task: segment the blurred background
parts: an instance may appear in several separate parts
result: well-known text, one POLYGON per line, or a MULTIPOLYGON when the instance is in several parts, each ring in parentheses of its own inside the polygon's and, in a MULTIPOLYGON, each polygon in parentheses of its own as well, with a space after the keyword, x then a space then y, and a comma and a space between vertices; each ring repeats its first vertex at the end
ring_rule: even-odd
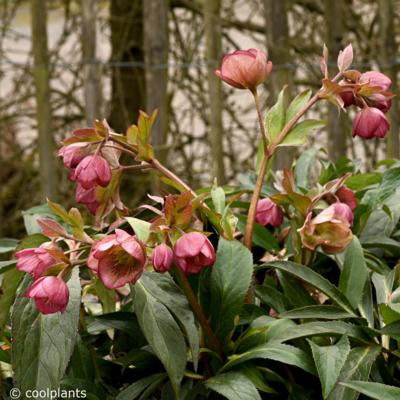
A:
MULTIPOLYGON (((74 200, 66 172, 56 154, 57 144, 75 128, 91 125, 94 118, 106 118, 116 132, 124 132, 128 126, 136 121, 139 109, 150 112, 155 108, 161 109, 153 135, 153 143, 159 158, 192 186, 209 185, 217 176, 219 184, 237 182, 241 174, 254 167, 258 130, 251 97, 247 91, 233 90, 216 78, 213 72, 219 64, 222 54, 237 49, 255 47, 267 51, 275 67, 261 95, 265 106, 273 104, 282 86, 286 83, 292 96, 306 88, 318 89, 321 79, 319 60, 323 43, 329 47, 332 73, 334 74, 337 52, 351 42, 355 51, 355 68, 362 70, 377 69, 387 74, 393 80, 393 92, 397 91, 400 2, 395 0, 73 0, 0 0, 0 171, 1 181, 0 204, 0 236, 19 237, 23 232, 21 211, 43 202, 47 196, 68 206, 74 200)), ((339 114, 335 108, 322 103, 313 111, 315 117, 328 120, 327 126, 308 145, 322 150, 320 155, 337 160, 343 156, 360 160, 362 169, 367 170, 381 160, 399 156, 399 106, 396 97, 390 112, 391 132, 385 141, 363 141, 351 138, 352 111, 339 114)), ((148 177, 142 175, 129 180, 125 186, 125 201, 129 206, 137 203, 149 189, 148 177)), ((285 149, 275 158, 274 167, 280 169, 291 165, 295 152, 285 149)))

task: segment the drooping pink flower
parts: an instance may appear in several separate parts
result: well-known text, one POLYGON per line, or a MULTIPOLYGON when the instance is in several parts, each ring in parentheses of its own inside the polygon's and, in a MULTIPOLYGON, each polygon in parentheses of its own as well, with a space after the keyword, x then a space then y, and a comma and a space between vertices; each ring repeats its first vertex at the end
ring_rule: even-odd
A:
POLYGON ((381 93, 375 93, 370 95, 366 98, 366 99, 369 105, 380 110, 384 113, 388 112, 391 107, 392 103, 392 99, 381 93))
POLYGON ((284 215, 282 209, 269 198, 265 198, 258 201, 256 211, 256 222, 264 226, 269 225, 276 227, 280 226, 282 224, 284 215))
POLYGON ((87 156, 89 151, 88 148, 88 144, 84 142, 75 143, 61 147, 58 152, 58 156, 62 156, 64 165, 68 168, 72 169, 76 168, 79 163, 87 156))
POLYGON ((200 273, 205 267, 209 267, 214 264, 216 256, 215 251, 211 243, 204 234, 197 232, 190 232, 192 233, 187 233, 178 239, 174 247, 174 255, 176 263, 180 269, 187 273, 200 273))
POLYGON ((337 198, 338 197, 339 201, 348 205, 352 211, 354 211, 356 207, 357 209, 358 204, 357 200, 353 191, 346 186, 342 186, 336 193, 337 198))
POLYGON ((25 296, 29 298, 33 298, 38 309, 43 314, 50 314, 58 312, 64 312, 68 304, 69 298, 69 290, 65 282, 61 279, 54 276, 47 276, 40 278, 34 282, 28 291, 25 296))
POLYGON ((215 70, 216 75, 233 87, 240 89, 249 89, 254 91, 256 87, 264 81, 272 71, 272 62, 267 60, 266 54, 260 50, 252 49, 246 50, 238 50, 232 53, 226 54, 223 58, 220 69, 215 70))
POLYGON ((343 203, 334 203, 319 214, 313 218, 312 213, 308 214, 302 227, 299 231, 301 240, 303 246, 314 251, 320 245, 322 250, 329 254, 333 254, 341 252, 349 245, 352 239, 352 232, 350 227, 353 217, 350 207, 343 203))
POLYGON ((50 242, 46 242, 41 245, 37 248, 29 248, 18 251, 15 255, 17 260, 16 268, 21 271, 28 273, 36 280, 47 270, 51 267, 59 262, 54 256, 54 254, 51 254, 51 249, 53 246, 50 242))
POLYGON ((332 204, 328 207, 320 212, 313 220, 313 224, 320 224, 329 221, 339 220, 343 220, 347 221, 352 226, 354 217, 352 210, 346 203, 337 202, 332 204))
POLYGON ((105 287, 112 289, 121 287, 128 283, 134 283, 139 279, 143 272, 147 259, 144 245, 136 238, 137 237, 117 228, 114 234, 109 235, 95 243, 92 248, 89 257, 87 265, 91 269, 97 273, 102 281, 105 287))
POLYGON ((112 175, 110 166, 106 160, 101 156, 96 154, 87 156, 79 163, 75 171, 74 178, 81 184, 84 189, 89 189, 97 185, 105 187, 110 183, 112 175))
POLYGON ((379 87, 383 90, 389 90, 390 87, 392 83, 390 78, 388 77, 384 74, 377 71, 368 71, 366 72, 361 74, 359 81, 360 84, 367 84, 372 87, 379 87))
POLYGON ((365 139, 370 139, 375 137, 380 138, 384 138, 386 134, 390 129, 390 125, 383 112, 377 108, 369 107, 365 107, 358 113, 353 121, 353 126, 352 128, 353 136, 359 136, 365 139))
POLYGON ((173 252, 171 248, 165 244, 160 244, 154 248, 152 256, 152 261, 155 271, 162 273, 167 271, 171 268, 173 260, 173 252))
POLYGON ((344 91, 339 94, 342 99, 344 104, 343 105, 344 107, 348 107, 355 104, 355 99, 353 91, 349 90, 348 91, 344 91))
POLYGON ((75 200, 77 203, 86 205, 86 206, 93 215, 96 215, 96 212, 100 204, 96 197, 96 187, 92 187, 88 189, 83 188, 81 184, 79 183, 78 183, 75 194, 75 200))

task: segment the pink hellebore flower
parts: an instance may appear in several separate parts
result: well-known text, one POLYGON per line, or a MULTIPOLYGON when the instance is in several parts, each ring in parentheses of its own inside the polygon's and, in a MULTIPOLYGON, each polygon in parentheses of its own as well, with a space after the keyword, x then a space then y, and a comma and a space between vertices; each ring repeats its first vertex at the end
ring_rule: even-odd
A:
POLYGON ((353 136, 359 136, 365 139, 370 139, 375 137, 380 138, 384 138, 390 127, 390 125, 383 112, 377 108, 369 107, 365 107, 358 113, 353 121, 353 125, 352 129, 353 133, 353 136))
POLYGON ((366 72, 361 74, 359 81, 360 84, 367 84, 372 87, 379 87, 383 90, 387 91, 390 87, 392 83, 390 78, 385 75, 382 73, 375 71, 368 71, 366 72))
POLYGON ((227 83, 232 86, 239 89, 249 89, 254 91, 258 85, 264 81, 272 71, 272 62, 267 60, 266 54, 260 50, 252 49, 246 50, 238 50, 232 53, 226 54, 223 58, 220 69, 215 70, 215 74, 227 83))
POLYGON ((339 201, 348 205, 353 212, 358 205, 358 204, 357 200, 353 191, 346 186, 342 186, 336 193, 337 198, 338 197, 339 201))
POLYGON ((98 274, 105 287, 111 289, 121 287, 128 283, 134 283, 139 279, 143 272, 146 262, 146 253, 144 245, 136 238, 137 237, 117 228, 114 233, 108 236, 95 243, 91 250, 87 264, 89 268, 98 274))
POLYGON ((197 232, 190 232, 192 233, 187 233, 178 239, 174 247, 174 252, 175 260, 180 269, 187 273, 199 273, 206 267, 212 266, 215 262, 216 255, 212 244, 204 234, 197 232))
POLYGON ((28 273, 36 280, 47 270, 52 266, 59 262, 49 251, 53 246, 50 242, 46 242, 41 245, 37 248, 29 248, 18 251, 15 255, 17 260, 16 268, 21 271, 28 273))
POLYGON ((93 188, 87 189, 83 188, 81 184, 78 183, 75 194, 75 199, 77 203, 86 205, 86 206, 93 215, 96 215, 96 212, 100 204, 96 197, 96 187, 91 187, 93 188))
POLYGON ((269 198, 265 198, 258 201, 256 211, 256 222, 260 224, 265 226, 270 225, 274 227, 277 227, 281 225, 283 221, 283 212, 281 208, 271 200, 269 198))
POLYGON ((155 271, 162 273, 167 271, 171 268, 173 260, 173 252, 171 248, 165 244, 160 244, 154 248, 152 256, 152 260, 155 271))
POLYGON ((80 143, 75 143, 65 146, 61 147, 58 152, 58 156, 60 156, 63 158, 63 162, 66 167, 72 169, 76 168, 79 163, 88 155, 87 143, 78 142, 80 143))
POLYGON ((61 279, 54 276, 45 276, 47 277, 42 277, 35 281, 28 291, 25 296, 29 298, 34 298, 37 309, 43 314, 50 314, 58 312, 64 312, 67 306, 69 298, 69 290, 65 282, 61 279))
POLYGON ((76 179, 81 185, 84 189, 89 189, 97 185, 105 187, 110 183, 112 175, 110 166, 106 160, 101 156, 96 154, 87 156, 79 163, 75 171, 74 176, 74 180, 76 179))
POLYGON ((303 227, 299 230, 301 239, 303 246, 314 251, 320 245, 322 250, 329 254, 333 254, 341 252, 349 245, 352 239, 352 232, 350 226, 353 221, 353 215, 350 207, 343 203, 334 203, 313 218, 311 211, 307 216, 303 227))

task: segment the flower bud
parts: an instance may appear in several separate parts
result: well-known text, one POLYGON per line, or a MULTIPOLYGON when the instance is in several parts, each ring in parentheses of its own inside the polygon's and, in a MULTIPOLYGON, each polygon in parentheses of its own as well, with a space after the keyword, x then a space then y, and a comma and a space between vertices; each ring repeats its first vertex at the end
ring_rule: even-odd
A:
POLYGON ((346 186, 342 186, 336 193, 336 195, 340 202, 347 204, 350 208, 353 212, 358 205, 358 204, 357 200, 353 191, 347 187, 346 186))
POLYGON ((152 256, 152 260, 155 271, 162 273, 167 271, 171 268, 173 260, 173 252, 171 248, 165 244, 160 244, 154 248, 152 256))
POLYGON ((260 224, 265 226, 270 225, 274 227, 277 227, 281 225, 283 221, 283 212, 281 208, 268 198, 263 199, 258 201, 256 211, 256 222, 260 224))
POLYGON ((50 314, 58 312, 64 312, 67 306, 69 298, 69 290, 66 284, 62 279, 52 276, 45 276, 47 277, 42 277, 35 281, 28 291, 25 296, 34 299, 37 309, 43 314, 50 314))
POLYGON ((105 287, 111 289, 121 287, 128 283, 134 283, 139 279, 143 272, 147 259, 144 245, 136 237, 116 228, 115 233, 105 237, 94 244, 90 252, 87 266, 98 274, 105 287))
POLYGON ((21 271, 28 273, 36 280, 47 270, 54 265, 58 263, 58 260, 50 254, 49 250, 50 246, 52 246, 50 242, 46 242, 37 248, 29 248, 18 251, 15 255, 17 260, 16 268, 21 271))
POLYGON ((388 112, 391 107, 392 103, 392 100, 383 94, 379 93, 376 93, 372 94, 367 97, 367 101, 370 106, 376 108, 380 110, 384 113, 388 112))
POLYGON ((368 71, 366 72, 361 74, 359 81, 360 84, 367 84, 372 87, 379 87, 383 90, 387 91, 390 87, 392 83, 390 78, 385 75, 382 73, 375 71, 368 71))
POLYGON ((357 114, 353 122, 353 129, 352 127, 353 136, 359 136, 365 139, 370 139, 375 137, 380 138, 384 138, 390 127, 389 123, 382 111, 376 108, 370 107, 365 107, 357 114))
POLYGON ((96 215, 96 212, 100 204, 96 197, 96 187, 91 187, 93 188, 87 189, 83 188, 81 184, 78 183, 75 194, 75 199, 77 203, 86 205, 86 206, 93 215, 96 215))
POLYGON ((313 250, 320 246, 325 253, 332 254, 342 252, 350 243, 352 239, 352 232, 350 228, 350 222, 352 222, 353 216, 350 207, 342 203, 335 203, 324 210, 313 219, 311 211, 307 216, 303 227, 299 230, 302 243, 304 247, 313 250))
POLYGON ((84 158, 78 165, 75 171, 74 180, 77 179, 84 189, 89 189, 97 185, 105 187, 110 183, 112 175, 111 173, 111 169, 108 163, 102 156, 98 155, 89 155, 84 158))
POLYGON ((79 163, 88 155, 88 143, 78 142, 80 143, 75 143, 65 146, 61 147, 58 152, 58 156, 62 156, 64 164, 67 168, 72 169, 76 168, 79 163))
POLYGON ((233 87, 240 89, 249 89, 254 91, 258 85, 264 81, 272 71, 272 62, 267 60, 266 54, 260 50, 252 49, 247 50, 238 50, 232 53, 226 54, 223 58, 220 69, 215 70, 216 75, 233 87))
POLYGON ((178 239, 174 247, 174 254, 176 263, 180 269, 187 273, 200 273, 205 267, 209 267, 213 265, 216 257, 214 249, 211 243, 204 234, 197 232, 193 232, 182 235, 182 237, 178 239))
POLYGON ((342 99, 344 104, 343 105, 344 107, 348 107, 355 104, 355 97, 353 91, 349 90, 348 91, 344 91, 340 93, 339 94, 342 99))

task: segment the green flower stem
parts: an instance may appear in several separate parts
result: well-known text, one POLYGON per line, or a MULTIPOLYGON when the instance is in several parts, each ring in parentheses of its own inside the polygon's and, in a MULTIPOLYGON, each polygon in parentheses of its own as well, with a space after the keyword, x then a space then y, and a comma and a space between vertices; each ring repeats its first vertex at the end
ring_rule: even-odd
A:
POLYGON ((184 272, 178 267, 174 267, 174 271, 177 279, 190 304, 192 309, 198 320, 202 328, 204 333, 213 349, 219 355, 221 359, 224 359, 224 355, 222 349, 222 347, 218 340, 209 323, 200 305, 197 300, 197 298, 184 272))
MULTIPOLYGON (((257 179, 251 200, 248 212, 244 240, 244 245, 251 250, 253 235, 257 203, 260 196, 262 186, 269 162, 271 158, 274 154, 278 146, 286 137, 299 120, 319 99, 320 92, 317 92, 307 103, 303 108, 296 113, 290 121, 286 124, 273 143, 268 144, 265 127, 261 111, 259 98, 257 90, 252 91, 257 112, 261 137, 264 145, 264 153, 257 179)), ((247 294, 246 301, 248 303, 252 303, 253 299, 253 287, 251 286, 247 294)))

